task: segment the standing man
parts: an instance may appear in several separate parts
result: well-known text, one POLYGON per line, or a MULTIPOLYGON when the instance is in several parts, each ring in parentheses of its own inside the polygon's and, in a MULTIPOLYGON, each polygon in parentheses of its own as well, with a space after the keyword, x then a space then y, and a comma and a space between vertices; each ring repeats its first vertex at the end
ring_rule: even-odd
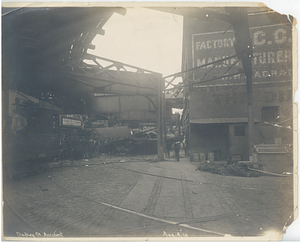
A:
POLYGON ((188 153, 187 148, 186 136, 183 141, 183 146, 185 153, 185 155, 186 157, 188 153))
POLYGON ((180 141, 176 141, 174 144, 175 155, 177 160, 178 162, 179 160, 179 155, 180 145, 180 141))
POLYGON ((172 145, 173 142, 169 140, 166 140, 165 143, 166 150, 168 158, 170 158, 170 153, 172 145))

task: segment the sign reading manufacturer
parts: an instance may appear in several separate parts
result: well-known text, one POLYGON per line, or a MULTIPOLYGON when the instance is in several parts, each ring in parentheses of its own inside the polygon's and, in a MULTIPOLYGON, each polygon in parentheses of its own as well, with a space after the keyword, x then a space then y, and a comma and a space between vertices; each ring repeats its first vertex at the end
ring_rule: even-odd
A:
MULTIPOLYGON (((250 28, 250 34, 253 45, 253 55, 252 59, 253 73, 253 80, 257 82, 268 81, 287 81, 292 79, 292 40, 291 27, 288 25, 269 25, 258 27, 250 28)), ((193 63, 194 67, 209 64, 209 63, 235 55, 235 50, 234 46, 235 40, 235 35, 233 31, 224 32, 218 32, 198 34, 193 34, 193 63)), ((208 65, 202 68, 201 71, 194 76, 194 80, 201 80, 205 74, 205 79, 212 79, 216 77, 233 74, 243 70, 242 65, 236 57, 216 63, 216 65, 208 65), (236 64, 233 68, 229 68, 235 64, 236 64)), ((243 82, 245 78, 244 74, 231 75, 209 84, 218 83, 228 83, 228 79, 230 83, 237 82, 235 83, 243 82)))

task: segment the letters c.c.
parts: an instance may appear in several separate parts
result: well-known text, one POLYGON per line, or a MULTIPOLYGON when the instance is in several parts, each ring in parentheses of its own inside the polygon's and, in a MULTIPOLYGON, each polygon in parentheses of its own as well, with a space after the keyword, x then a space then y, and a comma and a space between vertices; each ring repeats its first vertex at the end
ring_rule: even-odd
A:
POLYGON ((287 39, 286 34, 286 30, 282 28, 278 29, 274 32, 274 39, 277 44, 279 44, 284 43, 287 39))
POLYGON ((253 40, 254 45, 262 45, 266 43, 266 39, 265 38, 261 38, 265 36, 265 32, 263 31, 258 31, 254 33, 253 40))

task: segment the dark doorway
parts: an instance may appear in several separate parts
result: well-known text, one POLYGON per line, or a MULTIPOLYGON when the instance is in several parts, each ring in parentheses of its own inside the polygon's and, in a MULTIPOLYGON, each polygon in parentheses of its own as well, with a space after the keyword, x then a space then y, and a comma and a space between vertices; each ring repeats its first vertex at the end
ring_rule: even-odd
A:
POLYGON ((207 158, 207 153, 214 153, 215 160, 226 160, 230 155, 229 129, 229 124, 191 124, 191 137, 190 144, 192 153, 205 153, 207 158))

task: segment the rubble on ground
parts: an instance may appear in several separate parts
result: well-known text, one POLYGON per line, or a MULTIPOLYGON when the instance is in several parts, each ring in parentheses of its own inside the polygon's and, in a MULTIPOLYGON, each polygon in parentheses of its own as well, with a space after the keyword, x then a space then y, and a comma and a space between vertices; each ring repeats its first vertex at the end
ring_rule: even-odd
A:
POLYGON ((134 138, 145 138, 156 139, 157 137, 157 132, 156 128, 151 128, 149 129, 150 128, 143 130, 139 130, 135 132, 132 136, 134 138))
POLYGON ((200 164, 197 170, 208 172, 210 172, 214 174, 218 174, 226 176, 232 176, 251 177, 256 177, 260 176, 260 173, 255 171, 249 170, 247 164, 241 163, 233 163, 229 164, 229 163, 209 162, 205 162, 201 164, 200 164))
POLYGON ((156 128, 148 128, 143 130, 141 129, 137 130, 131 135, 118 140, 114 140, 106 144, 106 145, 103 151, 108 154, 119 155, 127 155, 152 154, 156 154, 157 152, 157 135, 156 128))

